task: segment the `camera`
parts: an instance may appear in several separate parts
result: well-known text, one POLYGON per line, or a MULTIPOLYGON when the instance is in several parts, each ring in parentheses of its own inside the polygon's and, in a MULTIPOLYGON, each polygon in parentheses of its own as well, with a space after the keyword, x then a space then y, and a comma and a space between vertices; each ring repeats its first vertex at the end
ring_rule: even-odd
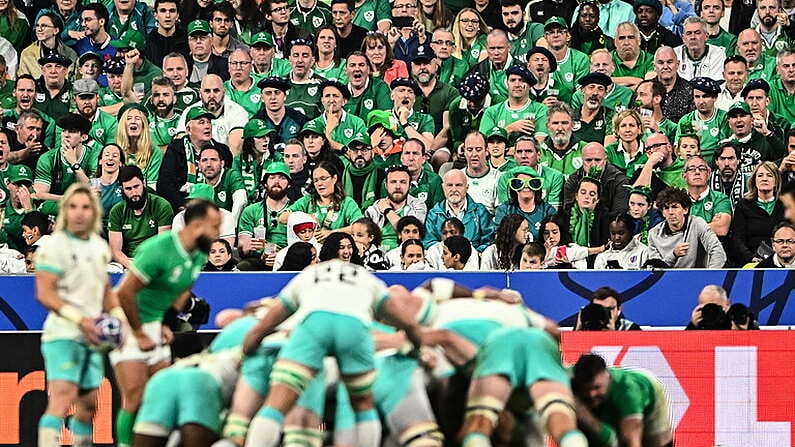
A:
POLYGON ((579 326, 578 330, 589 331, 597 331, 610 330, 610 311, 602 305, 594 303, 591 303, 581 308, 579 315, 579 326))
POLYGON ((731 325, 724 310, 720 305, 713 303, 709 303, 700 308, 700 312, 702 317, 701 320, 697 326, 697 329, 704 330, 726 330, 731 329, 731 325))

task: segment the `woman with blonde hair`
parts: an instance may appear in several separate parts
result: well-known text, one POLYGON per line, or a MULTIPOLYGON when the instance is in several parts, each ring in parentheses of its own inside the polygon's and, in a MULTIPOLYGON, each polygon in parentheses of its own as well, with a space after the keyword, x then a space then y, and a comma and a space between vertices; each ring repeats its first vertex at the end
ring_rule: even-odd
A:
POLYGON ((125 155, 127 164, 139 166, 144 175, 147 187, 155 189, 164 154, 156 147, 150 134, 149 122, 143 106, 131 104, 122 108, 118 116, 119 120, 116 135, 116 142, 122 149, 125 155))
POLYGON ((392 48, 386 36, 377 32, 372 32, 367 34, 362 44, 361 50, 368 59, 373 77, 380 77, 388 86, 395 78, 401 78, 408 77, 408 69, 405 62, 395 58, 392 48))
POLYGON ((463 60, 467 63, 470 68, 482 60, 486 58, 486 37, 489 31, 488 27, 480 15, 475 9, 467 7, 462 9, 456 16, 453 22, 452 29, 455 45, 453 56, 463 60))
POLYGON ((731 225, 731 242, 734 262, 741 265, 751 262, 759 262, 772 253, 770 237, 775 226, 784 219, 784 210, 779 198, 781 187, 781 178, 778 168, 775 163, 768 161, 759 164, 754 170, 748 181, 748 191, 735 207, 731 225))
POLYGON ((641 116, 637 111, 629 109, 616 114, 613 120, 613 135, 606 138, 614 141, 606 145, 605 149, 608 161, 617 168, 624 172, 627 178, 632 178, 636 171, 642 169, 647 160, 642 139, 644 132, 641 116))

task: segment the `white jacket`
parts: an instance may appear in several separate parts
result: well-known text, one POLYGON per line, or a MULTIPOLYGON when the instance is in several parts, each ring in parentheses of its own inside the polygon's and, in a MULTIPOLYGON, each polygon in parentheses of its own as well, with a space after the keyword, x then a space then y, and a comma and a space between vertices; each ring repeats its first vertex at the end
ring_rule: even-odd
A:
POLYGON ((621 250, 608 250, 597 255, 594 265, 594 269, 606 269, 607 261, 616 260, 622 269, 640 269, 644 264, 648 258, 648 247, 636 238, 633 238, 625 248, 621 250))

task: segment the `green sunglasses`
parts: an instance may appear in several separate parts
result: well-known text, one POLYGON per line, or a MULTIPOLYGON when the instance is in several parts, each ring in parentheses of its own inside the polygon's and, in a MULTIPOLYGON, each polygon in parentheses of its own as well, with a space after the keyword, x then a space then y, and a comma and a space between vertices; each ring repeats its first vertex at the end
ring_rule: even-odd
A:
POLYGON ((535 178, 535 177, 524 179, 515 177, 510 179, 509 184, 510 188, 515 191, 520 191, 526 188, 528 188, 534 191, 538 191, 542 188, 543 180, 540 178, 535 178))

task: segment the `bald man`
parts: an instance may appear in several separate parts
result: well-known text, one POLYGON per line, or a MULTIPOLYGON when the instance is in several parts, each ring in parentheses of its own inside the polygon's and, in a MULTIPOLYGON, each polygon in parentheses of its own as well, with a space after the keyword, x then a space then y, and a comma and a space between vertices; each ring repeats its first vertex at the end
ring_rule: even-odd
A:
POLYGON ((203 78, 200 89, 200 101, 186 108, 181 117, 177 129, 178 134, 185 131, 185 121, 188 111, 196 107, 204 107, 216 117, 212 121, 213 139, 229 146, 235 156, 241 151, 243 130, 250 117, 245 109, 231 100, 226 94, 223 81, 218 75, 210 74, 203 78))
POLYGON ((622 171, 607 162, 606 152, 604 146, 597 142, 592 142, 585 145, 582 150, 582 167, 573 174, 569 176, 564 186, 564 204, 571 204, 575 199, 579 182, 593 168, 601 169, 601 173, 598 177, 601 183, 600 203, 613 213, 626 212, 628 208, 629 188, 626 187, 628 180, 622 171))
POLYGON ((737 38, 736 53, 746 59, 748 70, 748 80, 759 79, 764 79, 770 83, 775 73, 776 63, 775 57, 765 54, 763 50, 762 39, 759 33, 755 30, 750 28, 740 32, 737 38))

